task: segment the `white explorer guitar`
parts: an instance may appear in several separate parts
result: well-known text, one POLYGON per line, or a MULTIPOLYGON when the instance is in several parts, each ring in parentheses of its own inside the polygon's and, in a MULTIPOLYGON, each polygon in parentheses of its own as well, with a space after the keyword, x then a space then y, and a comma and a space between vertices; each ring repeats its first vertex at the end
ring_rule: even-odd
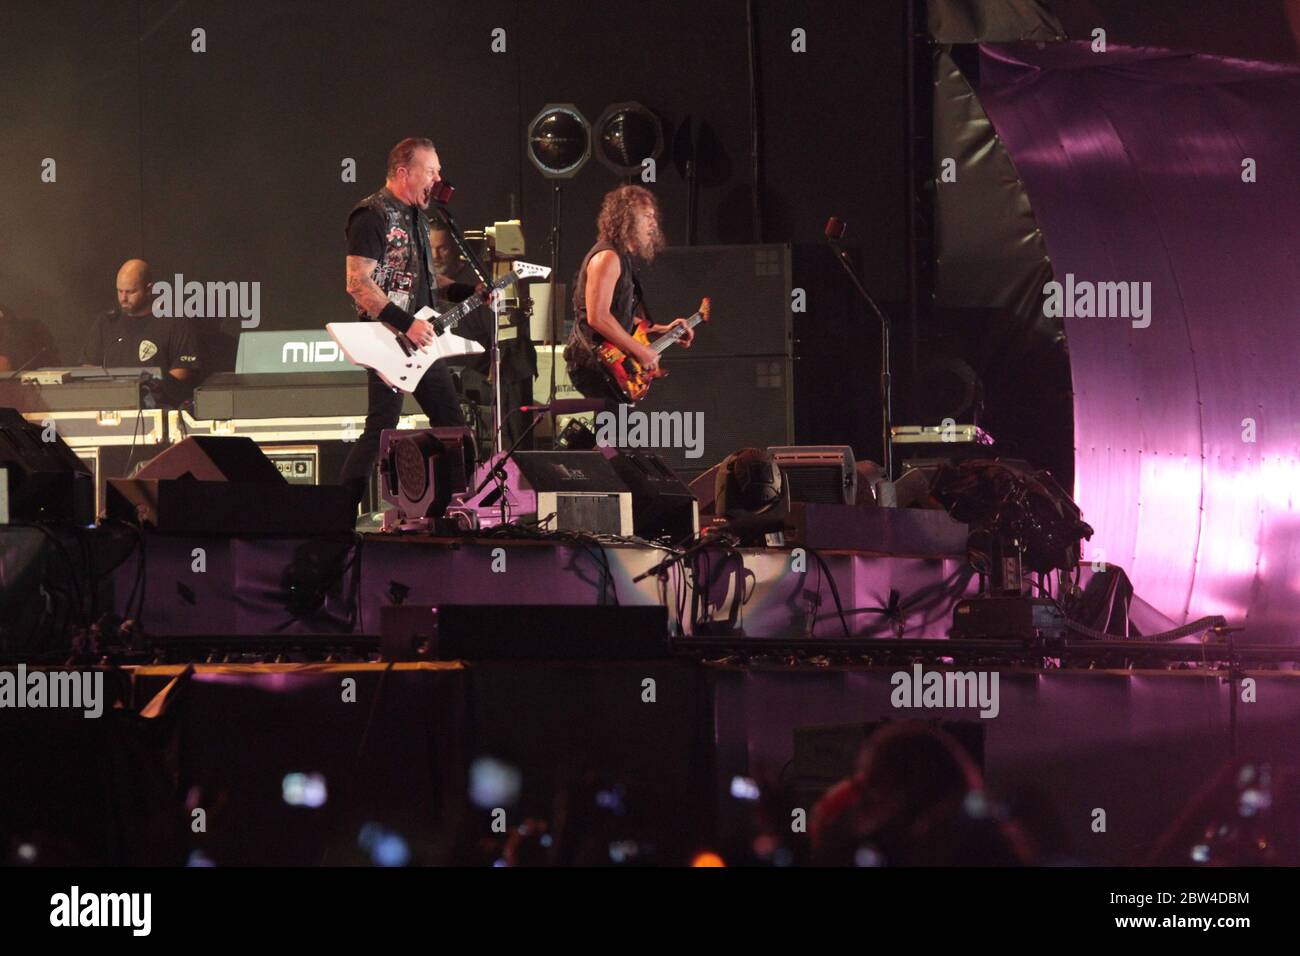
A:
POLYGON ((425 306, 415 317, 431 322, 436 334, 431 344, 423 348, 418 347, 405 335, 386 323, 374 321, 336 322, 327 324, 326 329, 350 362, 374 370, 389 387, 406 392, 413 392, 429 368, 438 360, 460 355, 483 353, 483 347, 448 330, 486 301, 490 294, 502 290, 512 282, 549 277, 551 268, 523 262, 515 262, 511 271, 496 281, 491 288, 475 294, 440 314, 425 306))

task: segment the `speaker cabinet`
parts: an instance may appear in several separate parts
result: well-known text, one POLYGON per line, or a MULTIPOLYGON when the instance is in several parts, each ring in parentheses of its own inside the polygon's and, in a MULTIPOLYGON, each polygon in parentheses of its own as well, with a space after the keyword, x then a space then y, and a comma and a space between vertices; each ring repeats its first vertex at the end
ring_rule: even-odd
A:
POLYGON ((85 525, 95 520, 95 479, 91 472, 55 430, 52 441, 45 441, 42 426, 28 421, 14 408, 0 408, 0 481, 5 482, 0 494, 4 502, 3 521, 64 522, 85 525))
POLYGON ((263 483, 281 485, 285 483, 285 478, 250 437, 191 436, 159 453, 132 477, 142 480, 188 479, 213 482, 263 483))
POLYGON ((346 489, 338 485, 290 484, 251 438, 193 436, 159 454, 132 478, 108 480, 107 514, 111 517, 170 533, 307 535, 351 532, 355 525, 355 507, 346 489))
POLYGON ((691 440, 674 443, 679 447, 652 447, 676 473, 693 477, 740 448, 792 444, 793 436, 791 359, 787 356, 738 355, 710 358, 686 358, 684 352, 664 362, 670 374, 655 381, 645 400, 636 404, 636 412, 682 412, 683 424, 692 415, 690 432, 684 426, 680 433, 691 440))
POLYGON ((634 534, 632 494, 601 451, 533 451, 516 453, 498 469, 504 474, 504 485, 493 482, 448 509, 448 517, 473 517, 473 526, 484 528, 500 524, 503 494, 505 498, 505 513, 510 520, 542 522, 547 530, 566 530, 619 535, 634 534))
POLYGON ((676 317, 687 317, 696 312, 703 297, 710 297, 712 306, 710 322, 697 328, 696 338, 688 352, 672 346, 663 356, 669 366, 682 355, 704 358, 744 355, 789 355, 791 347, 791 250, 787 244, 670 247, 657 254, 653 262, 638 271, 648 308, 655 322, 666 324, 676 317))
POLYGON ((699 508, 692 490, 667 466, 661 456, 647 452, 623 451, 612 457, 609 462, 632 493, 634 530, 637 535, 648 540, 667 538, 674 544, 692 539, 699 531, 699 508))

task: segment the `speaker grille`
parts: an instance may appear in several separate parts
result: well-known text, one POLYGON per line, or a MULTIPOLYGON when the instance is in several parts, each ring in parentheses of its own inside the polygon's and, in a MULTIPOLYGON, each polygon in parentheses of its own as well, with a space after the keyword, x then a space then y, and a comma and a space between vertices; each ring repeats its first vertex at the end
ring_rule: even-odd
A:
POLYGON ((557 495, 557 514, 555 527, 562 530, 578 530, 604 534, 621 534, 620 502, 618 495, 567 495, 562 493, 557 495))
POLYGON ((670 374, 655 381, 647 398, 636 405, 636 411, 680 411, 686 414, 700 413, 697 422, 702 428, 702 440, 698 433, 691 435, 698 448, 650 448, 678 475, 695 476, 740 448, 791 444, 793 439, 791 359, 784 355, 767 356, 737 355, 701 359, 680 353, 664 363, 670 374))
POLYGON ((842 470, 832 465, 792 465, 781 463, 781 469, 784 477, 791 487, 791 499, 795 501, 817 503, 845 504, 845 494, 842 470))
POLYGON ((688 317, 698 309, 701 299, 709 296, 712 305, 710 322, 697 328, 697 337, 688 354, 673 346, 665 354, 666 362, 686 354, 702 358, 742 354, 749 355, 786 354, 790 347, 791 256, 788 244, 674 247, 662 251, 639 273, 649 308, 656 322, 666 323, 675 317, 688 317))

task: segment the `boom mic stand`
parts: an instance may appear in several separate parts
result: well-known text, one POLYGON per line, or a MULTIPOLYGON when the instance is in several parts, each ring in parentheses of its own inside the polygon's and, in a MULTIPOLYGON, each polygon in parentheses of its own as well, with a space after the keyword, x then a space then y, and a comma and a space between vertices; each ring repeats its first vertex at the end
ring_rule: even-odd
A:
MULTIPOLYGON (((499 342, 500 294, 492 297, 491 306, 493 316, 490 349, 490 359, 493 400, 493 454, 501 454, 504 423, 504 414, 502 405, 501 367, 499 342)), ((454 187, 445 182, 439 184, 435 192, 435 211, 438 218, 446 228, 460 254, 471 267, 480 281, 486 286, 491 287, 493 283, 490 273, 464 240, 463 234, 446 206, 454 194, 454 187)))
POLYGON ((857 291, 878 319, 881 327, 881 366, 880 387, 882 406, 882 454, 886 481, 893 482, 892 423, 892 409, 891 405, 892 387, 890 355, 890 324, 888 319, 878 307, 855 272, 847 253, 838 242, 846 232, 846 223, 832 216, 826 224, 825 233, 827 240, 857 291))
POLYGON ((490 275, 481 262, 465 242, 463 234, 446 206, 454 195, 455 189, 450 183, 442 182, 437 185, 433 196, 435 203, 435 214, 448 231, 462 257, 470 264, 480 281, 489 286, 493 284, 490 275))
POLYGON ((496 460, 490 463, 482 480, 474 490, 472 496, 477 497, 491 481, 497 481, 500 492, 499 504, 502 524, 506 524, 508 503, 507 499, 508 473, 506 466, 520 446, 542 419, 543 414, 534 414, 532 422, 522 431, 508 450, 496 460))
MULTIPOLYGON (((560 264, 562 192, 562 179, 552 179, 552 221, 550 235, 551 270, 548 295, 549 311, 548 319, 550 360, 548 403, 555 403, 557 396, 557 367, 560 357, 559 339, 561 324, 560 304, 557 300, 558 280, 560 264)), ((557 439, 558 423, 555 414, 551 412, 550 419, 551 442, 557 439)))

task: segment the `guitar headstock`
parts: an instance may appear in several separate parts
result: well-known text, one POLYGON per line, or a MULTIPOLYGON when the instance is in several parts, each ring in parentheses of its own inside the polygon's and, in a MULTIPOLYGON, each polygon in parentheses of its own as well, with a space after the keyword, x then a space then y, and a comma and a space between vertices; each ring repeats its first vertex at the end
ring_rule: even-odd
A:
POLYGON ((701 322, 708 322, 710 318, 711 305, 711 301, 709 297, 704 297, 702 300, 698 311, 701 317, 701 322))
POLYGON ((551 271, 550 267, 537 265, 520 261, 516 261, 512 268, 513 274, 520 280, 539 278, 546 278, 550 275, 551 271))

